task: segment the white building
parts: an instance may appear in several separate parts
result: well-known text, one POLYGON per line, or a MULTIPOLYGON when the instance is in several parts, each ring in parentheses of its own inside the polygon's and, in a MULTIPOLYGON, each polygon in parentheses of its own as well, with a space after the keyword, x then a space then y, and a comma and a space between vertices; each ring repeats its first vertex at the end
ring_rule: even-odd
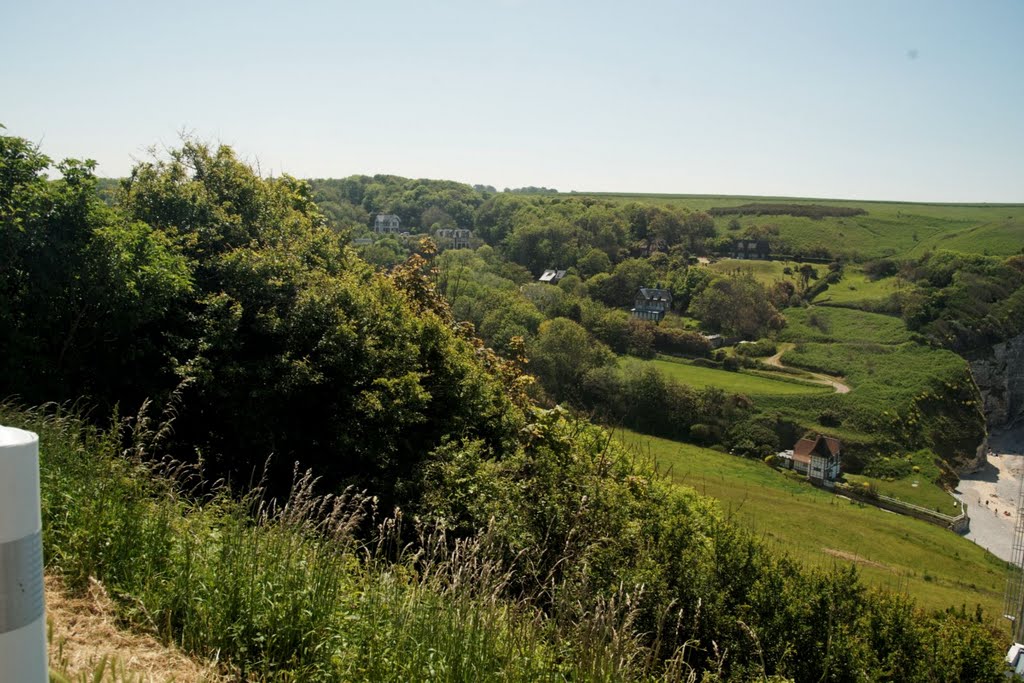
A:
POLYGON ((400 220, 397 215, 389 214, 378 214, 375 219, 374 230, 376 233, 389 234, 397 234, 401 232, 400 224, 400 220))

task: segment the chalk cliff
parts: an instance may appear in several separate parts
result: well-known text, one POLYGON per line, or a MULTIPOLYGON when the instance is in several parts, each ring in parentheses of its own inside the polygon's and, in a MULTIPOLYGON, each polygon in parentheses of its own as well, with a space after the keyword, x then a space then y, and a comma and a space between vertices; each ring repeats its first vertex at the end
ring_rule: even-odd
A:
POLYGON ((988 429, 992 429, 1012 426, 1024 420, 1024 333, 1007 341, 993 346, 989 354, 971 361, 970 365, 972 374, 981 392, 988 429))

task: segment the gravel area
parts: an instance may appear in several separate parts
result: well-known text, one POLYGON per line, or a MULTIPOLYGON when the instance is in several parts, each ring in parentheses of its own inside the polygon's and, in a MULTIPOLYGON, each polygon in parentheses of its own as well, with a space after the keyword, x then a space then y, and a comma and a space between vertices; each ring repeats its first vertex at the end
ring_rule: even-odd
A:
POLYGON ((1008 431, 994 432, 990 437, 991 452, 986 465, 976 472, 962 477, 955 496, 967 503, 970 520, 970 531, 964 536, 1002 559, 1010 561, 1014 527, 1017 517, 1018 498, 1022 495, 1021 483, 1024 478, 1024 427, 1008 431))

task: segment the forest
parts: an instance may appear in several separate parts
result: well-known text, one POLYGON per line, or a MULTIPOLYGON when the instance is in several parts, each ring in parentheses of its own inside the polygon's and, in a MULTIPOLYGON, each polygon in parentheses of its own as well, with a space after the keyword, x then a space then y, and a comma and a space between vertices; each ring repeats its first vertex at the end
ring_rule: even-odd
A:
POLYGON ((807 341, 843 323, 838 317, 804 321, 791 365, 847 375, 867 387, 852 405, 805 394, 779 402, 675 382, 645 363, 667 355, 715 371, 752 372, 816 296, 841 283, 848 260, 836 253, 817 265, 796 262, 776 281, 702 267, 701 257, 729 254, 734 235, 772 234, 771 225, 718 226, 711 213, 672 206, 380 176, 306 181, 288 176, 264 178, 227 148, 194 140, 136 165, 124 180, 100 183, 92 161, 52 161, 32 142, 6 134, 0 137, 0 387, 2 422, 38 430, 44 441, 44 532, 49 567, 81 592, 95 576, 115 595, 124 619, 200 656, 215 657, 239 680, 668 680, 921 681, 997 679, 1005 643, 979 606, 922 609, 907 595, 866 587, 853 566, 807 567, 731 520, 713 500, 669 481, 599 425, 613 424, 762 458, 789 432, 833 419, 852 432, 879 430, 955 461, 963 445, 941 429, 972 435, 980 415, 955 353, 1019 333, 1024 277, 1022 258, 942 253, 864 266, 873 277, 898 277, 913 285, 890 304, 915 337, 889 339, 888 362, 867 367, 863 346, 807 341), (659 325, 631 318, 627 311, 639 286, 670 290, 674 309, 659 325), (473 229, 475 249, 439 249, 431 235, 448 226, 473 229), (398 215, 410 235, 368 237, 376 213, 398 215), (712 349, 711 332, 760 343, 746 355, 712 349), (961 408, 923 392, 927 368, 940 374, 961 408), (876 372, 909 368, 907 387, 893 389, 876 372), (551 267, 569 271, 556 286, 535 281, 551 267), (882 422, 882 409, 895 403, 909 420, 882 422))

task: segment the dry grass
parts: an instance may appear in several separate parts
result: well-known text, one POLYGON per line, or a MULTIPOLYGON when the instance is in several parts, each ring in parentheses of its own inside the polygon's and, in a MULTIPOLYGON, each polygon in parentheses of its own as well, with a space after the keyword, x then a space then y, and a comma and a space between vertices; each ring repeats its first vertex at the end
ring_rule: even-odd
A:
POLYGON ((134 683, 212 682, 228 680, 219 675, 214 664, 198 662, 175 648, 166 646, 151 636, 124 630, 118 626, 113 602, 102 585, 94 579, 90 584, 88 595, 73 598, 66 590, 58 577, 46 576, 46 606, 50 637, 50 666, 61 678, 71 681, 83 679, 92 680, 98 669, 104 672, 103 681, 130 681, 134 683))

